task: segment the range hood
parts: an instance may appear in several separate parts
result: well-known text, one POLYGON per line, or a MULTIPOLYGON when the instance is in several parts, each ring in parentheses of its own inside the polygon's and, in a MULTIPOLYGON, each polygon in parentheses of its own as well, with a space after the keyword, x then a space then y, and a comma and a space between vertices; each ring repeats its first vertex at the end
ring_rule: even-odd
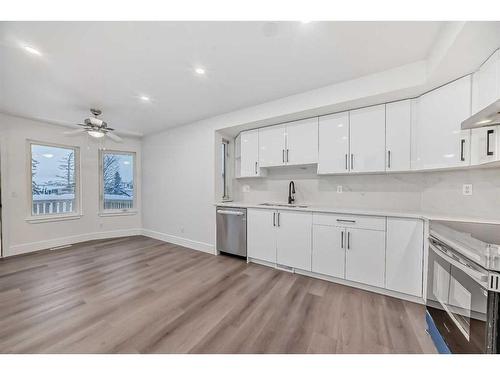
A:
POLYGON ((500 99, 499 99, 467 119, 462 122, 461 125, 462 130, 478 128, 499 124, 500 124, 500 99))

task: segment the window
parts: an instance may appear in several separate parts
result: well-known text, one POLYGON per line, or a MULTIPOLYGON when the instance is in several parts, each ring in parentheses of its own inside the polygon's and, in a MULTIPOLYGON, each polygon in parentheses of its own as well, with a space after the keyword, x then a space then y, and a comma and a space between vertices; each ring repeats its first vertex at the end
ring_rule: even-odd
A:
POLYGON ((101 151, 101 169, 102 173, 101 180, 101 210, 108 212, 124 212, 135 209, 135 153, 115 151, 101 151))
POLYGON ((223 139, 221 145, 221 176, 222 182, 221 180, 222 192, 222 199, 229 199, 228 179, 227 177, 228 163, 229 143, 228 141, 223 139))
POLYGON ((79 150, 75 147, 70 147, 36 143, 30 142, 30 163, 31 203, 30 212, 31 216, 56 215, 73 214, 78 212, 78 176, 79 150))

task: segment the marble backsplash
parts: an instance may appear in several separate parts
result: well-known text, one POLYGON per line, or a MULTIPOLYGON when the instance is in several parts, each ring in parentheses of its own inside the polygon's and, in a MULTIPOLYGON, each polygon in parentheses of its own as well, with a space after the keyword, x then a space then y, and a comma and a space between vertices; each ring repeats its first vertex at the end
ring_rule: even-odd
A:
POLYGON ((467 217, 488 220, 500 220, 500 168, 404 173, 325 176, 316 175, 315 166, 301 168, 295 167, 276 168, 268 170, 268 176, 264 178, 234 179, 234 200, 254 203, 269 202, 285 202, 288 195, 288 182, 293 179, 296 189, 296 203, 336 206, 342 208, 398 209, 396 210, 423 211, 439 215, 467 217), (462 195, 463 184, 473 184, 473 194, 469 196, 462 195), (337 193, 337 186, 342 186, 342 193, 337 193))

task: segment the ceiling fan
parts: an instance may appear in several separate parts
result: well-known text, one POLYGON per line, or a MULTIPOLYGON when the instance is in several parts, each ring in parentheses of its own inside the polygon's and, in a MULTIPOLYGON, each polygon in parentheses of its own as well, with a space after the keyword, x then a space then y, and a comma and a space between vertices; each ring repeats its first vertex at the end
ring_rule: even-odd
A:
POLYGON ((108 127, 106 122, 97 117, 102 114, 102 111, 98 109, 92 109, 91 107, 90 111, 94 117, 90 117, 84 120, 84 123, 76 124, 84 128, 71 131, 64 132, 65 135, 71 135, 78 134, 84 132, 91 136, 95 138, 101 138, 107 136, 111 139, 116 142, 121 142, 124 140, 117 135, 113 133, 114 129, 108 127))

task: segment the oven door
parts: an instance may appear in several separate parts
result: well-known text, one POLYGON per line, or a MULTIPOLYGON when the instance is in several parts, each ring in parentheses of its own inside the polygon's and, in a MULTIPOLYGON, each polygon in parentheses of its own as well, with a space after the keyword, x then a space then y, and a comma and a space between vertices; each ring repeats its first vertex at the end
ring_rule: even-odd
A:
POLYGON ((486 336, 487 330, 486 321, 488 302, 488 293, 487 286, 488 272, 462 256, 437 240, 431 238, 429 244, 428 273, 427 310, 444 341, 452 353, 487 353, 486 336))

